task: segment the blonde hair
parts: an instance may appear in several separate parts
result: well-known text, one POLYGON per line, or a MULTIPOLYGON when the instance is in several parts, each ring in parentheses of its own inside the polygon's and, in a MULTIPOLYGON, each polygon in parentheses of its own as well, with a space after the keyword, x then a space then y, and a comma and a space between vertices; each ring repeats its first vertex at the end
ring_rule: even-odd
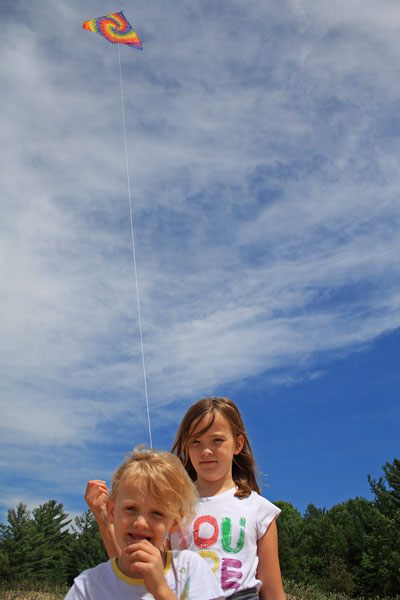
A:
POLYGON ((228 421, 235 439, 241 434, 244 439, 244 444, 242 449, 238 454, 233 456, 232 471, 232 477, 237 489, 235 496, 241 498, 248 497, 252 491, 261 492, 257 480, 261 478, 254 458, 241 414, 238 408, 232 400, 223 397, 219 398, 210 396, 200 400, 190 407, 184 416, 177 432, 171 451, 179 457, 191 479, 195 481, 198 476, 190 460, 188 449, 188 445, 200 421, 206 416, 210 417, 209 423, 200 431, 196 431, 196 435, 202 435, 211 427, 215 420, 216 414, 220 414, 228 421))
POLYGON ((124 482, 138 482, 141 489, 165 507, 166 511, 177 520, 179 524, 188 523, 195 517, 195 509, 198 499, 196 490, 192 482, 179 459, 169 452, 152 449, 147 449, 142 446, 137 446, 131 453, 127 454, 125 460, 114 473, 109 497, 114 503, 120 486, 124 482))

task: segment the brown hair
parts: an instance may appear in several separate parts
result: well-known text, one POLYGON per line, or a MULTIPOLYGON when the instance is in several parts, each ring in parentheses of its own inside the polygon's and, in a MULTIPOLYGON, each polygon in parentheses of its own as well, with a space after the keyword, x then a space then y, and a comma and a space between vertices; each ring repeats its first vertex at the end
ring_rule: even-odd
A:
POLYGON ((113 475, 109 498, 115 502, 121 482, 133 482, 138 483, 144 493, 148 494, 164 506, 166 511, 177 519, 179 524, 188 523, 194 518, 196 505, 198 500, 196 489, 182 465, 181 461, 174 455, 166 451, 160 451, 139 446, 127 455, 125 460, 117 469, 113 475))
POLYGON ((257 480, 261 478, 253 455, 240 411, 233 401, 228 398, 206 397, 192 405, 185 414, 179 427, 173 444, 171 452, 175 453, 180 459, 191 479, 195 481, 197 477, 196 472, 190 460, 188 446, 194 431, 202 419, 206 416, 210 416, 210 421, 207 426, 195 434, 202 435, 211 427, 218 412, 228 420, 233 435, 236 439, 241 434, 244 439, 244 444, 242 449, 238 454, 233 456, 232 471, 232 477, 237 489, 235 496, 242 498, 249 496, 252 490, 261 493, 257 480))

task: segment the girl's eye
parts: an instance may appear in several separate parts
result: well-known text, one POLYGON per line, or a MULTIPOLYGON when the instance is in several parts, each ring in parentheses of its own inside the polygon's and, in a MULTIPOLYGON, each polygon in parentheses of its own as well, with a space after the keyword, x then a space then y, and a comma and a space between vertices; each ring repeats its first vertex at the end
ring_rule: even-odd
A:
POLYGON ((191 445, 197 445, 199 444, 199 440, 193 440, 189 443, 191 443, 191 445))
POLYGON ((153 515, 157 517, 158 518, 164 518, 164 514, 162 512, 158 511, 153 511, 153 515))

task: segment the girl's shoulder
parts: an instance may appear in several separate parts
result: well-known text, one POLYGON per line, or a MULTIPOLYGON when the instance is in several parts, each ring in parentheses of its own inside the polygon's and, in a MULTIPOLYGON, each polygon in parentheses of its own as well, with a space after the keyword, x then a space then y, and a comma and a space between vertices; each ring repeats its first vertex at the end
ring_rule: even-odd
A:
POLYGON ((253 490, 248 497, 243 498, 239 498, 234 495, 230 506, 235 506, 235 509, 247 514, 250 518, 260 522, 267 522, 269 523, 273 520, 278 517, 281 511, 278 507, 266 498, 253 490))

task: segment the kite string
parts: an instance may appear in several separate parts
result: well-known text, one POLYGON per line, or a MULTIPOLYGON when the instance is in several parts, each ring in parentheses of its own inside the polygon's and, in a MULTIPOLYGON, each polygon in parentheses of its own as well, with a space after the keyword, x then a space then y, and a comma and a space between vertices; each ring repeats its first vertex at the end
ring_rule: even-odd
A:
POLYGON ((149 436, 150 447, 152 447, 152 440, 149 407, 146 376, 145 361, 144 349, 141 318, 139 289, 137 272, 135 243, 133 223, 133 214, 131 197, 130 182, 129 167, 126 132, 125 119, 124 102, 122 76, 121 60, 120 53, 120 42, 117 43, 118 49, 120 81, 121 101, 124 141, 127 179, 131 232, 132 252, 134 271, 134 275, 136 291, 139 327, 141 350, 145 396, 149 436))

